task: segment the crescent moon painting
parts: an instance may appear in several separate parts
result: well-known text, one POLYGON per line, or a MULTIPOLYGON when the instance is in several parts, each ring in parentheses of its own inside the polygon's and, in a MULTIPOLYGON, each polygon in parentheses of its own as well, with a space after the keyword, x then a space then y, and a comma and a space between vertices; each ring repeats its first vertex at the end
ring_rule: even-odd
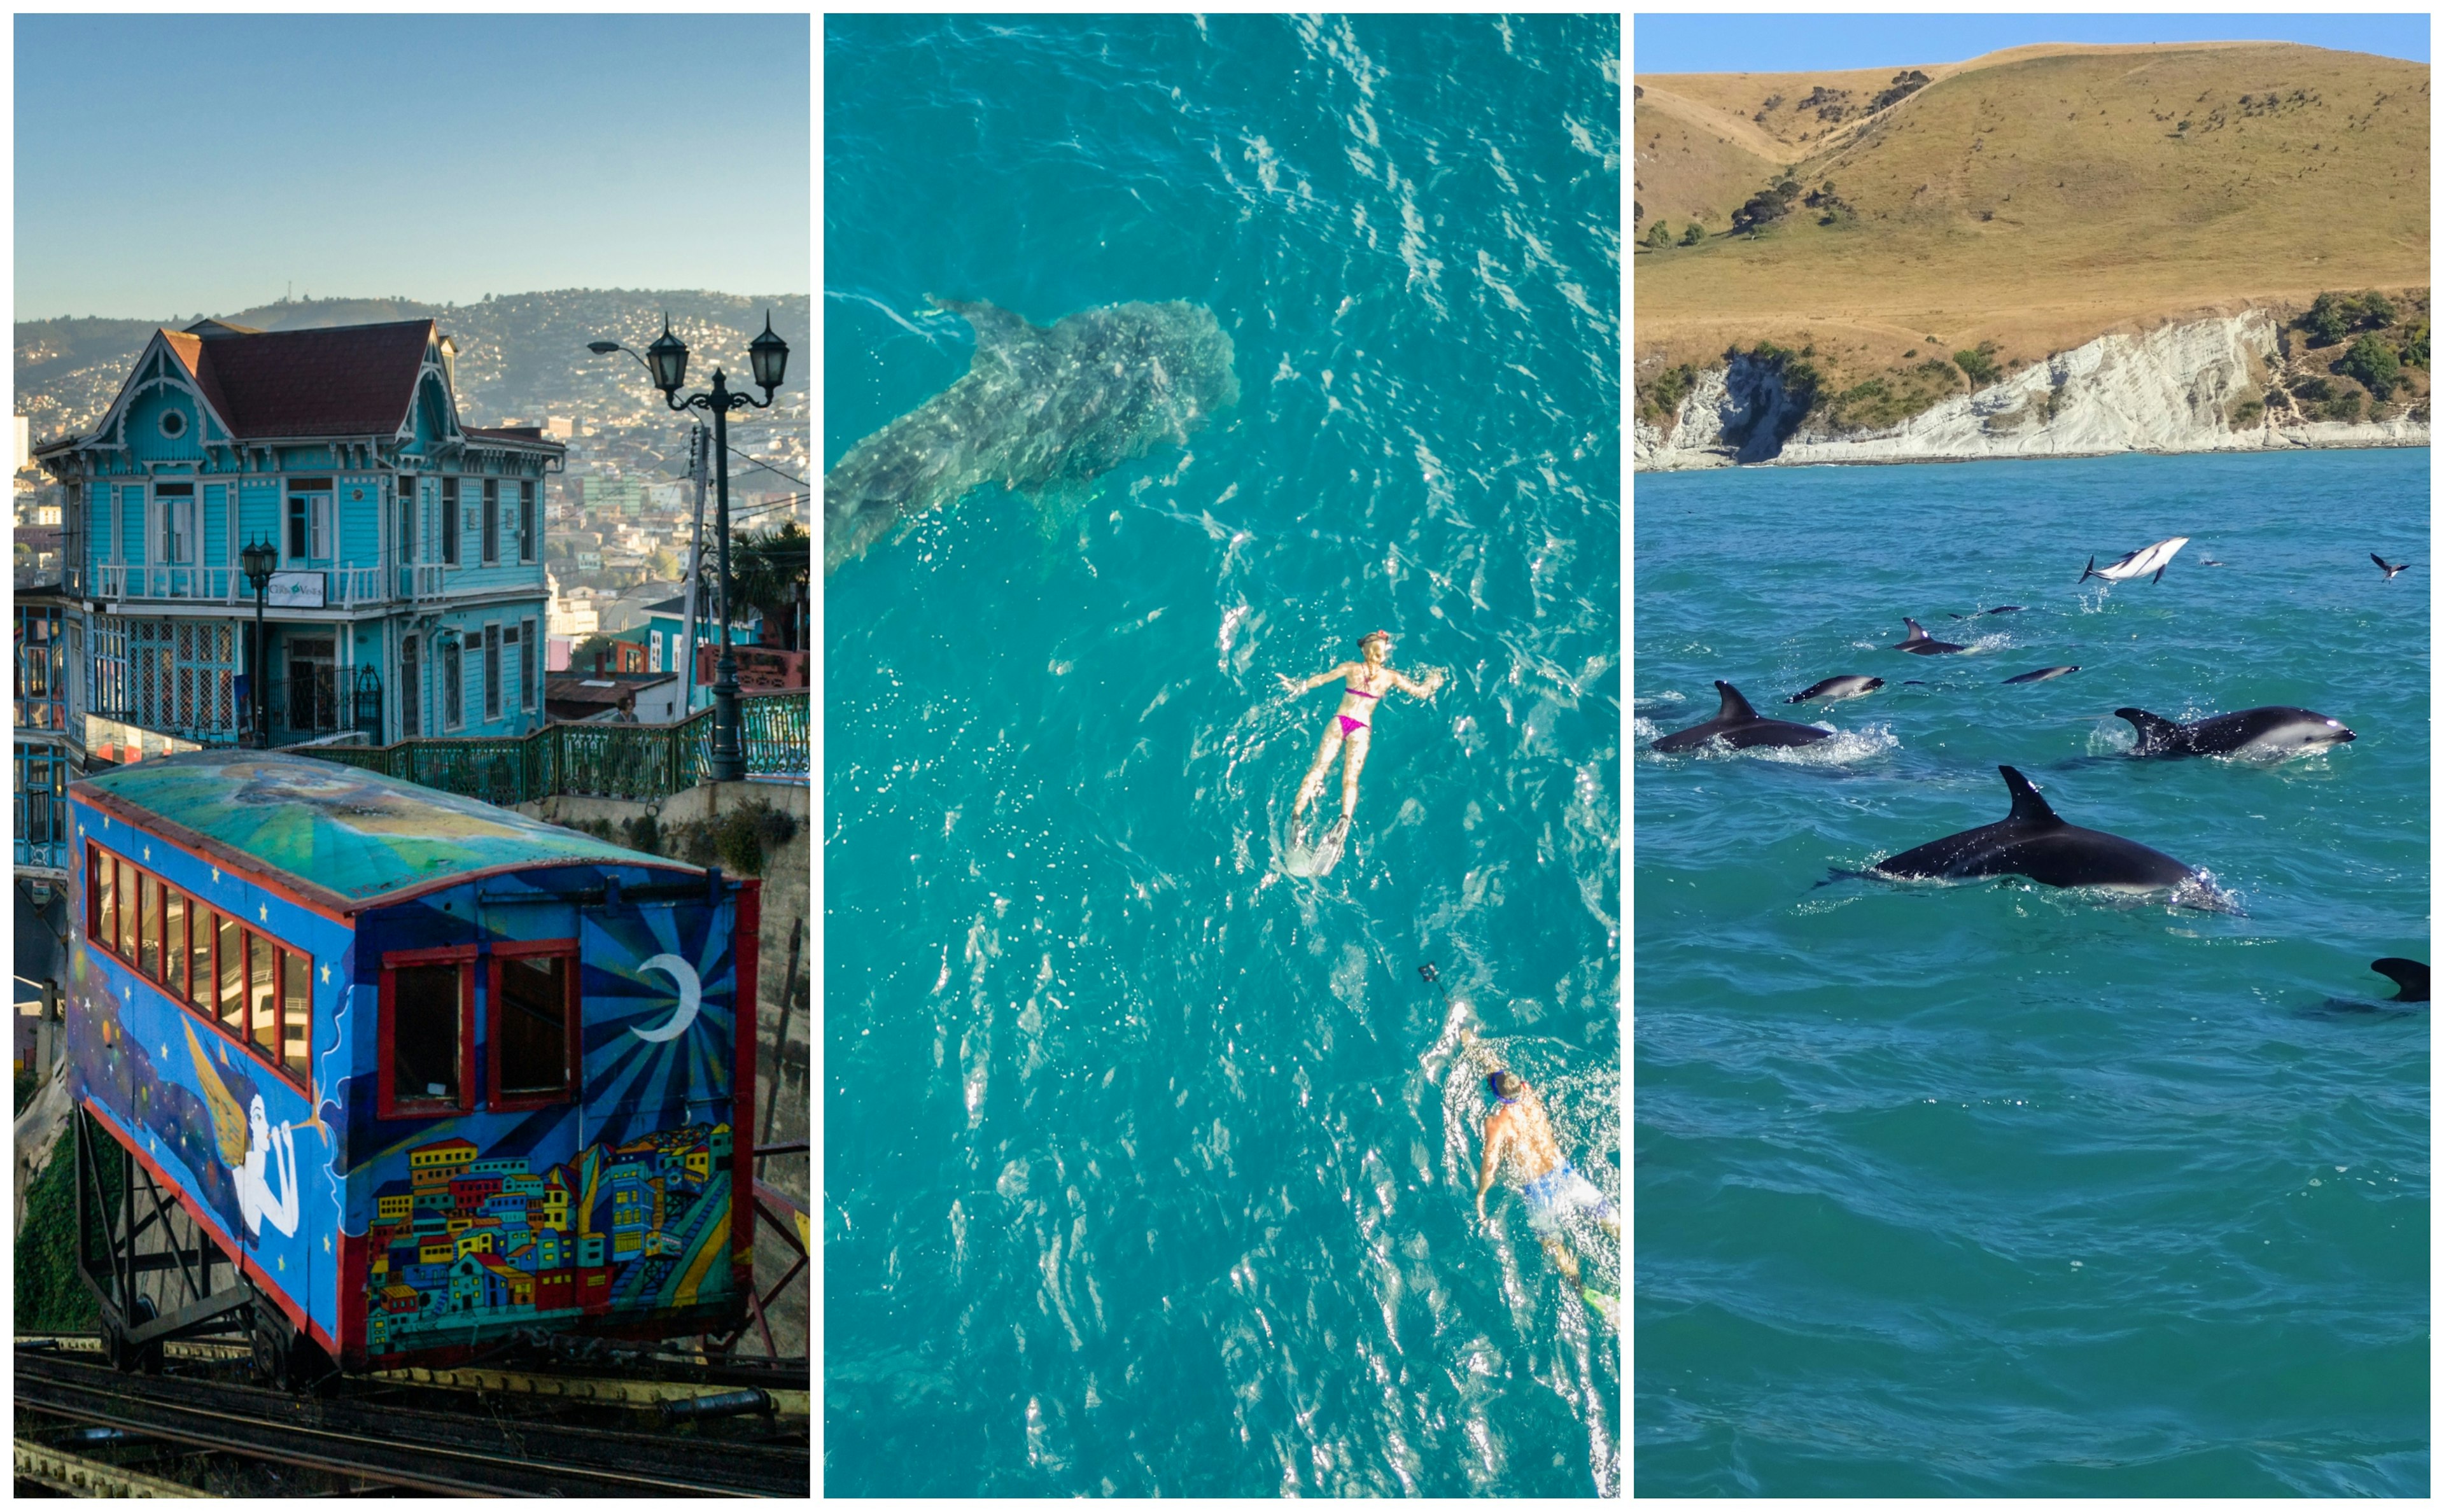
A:
POLYGON ((639 970, 659 970, 670 976, 677 986, 679 1001, 674 1016, 658 1028, 631 1027, 630 1031, 639 1039, 651 1042, 668 1042, 684 1032, 696 1017, 700 1005, 701 985, 695 969, 678 955, 662 952, 640 962, 639 970))

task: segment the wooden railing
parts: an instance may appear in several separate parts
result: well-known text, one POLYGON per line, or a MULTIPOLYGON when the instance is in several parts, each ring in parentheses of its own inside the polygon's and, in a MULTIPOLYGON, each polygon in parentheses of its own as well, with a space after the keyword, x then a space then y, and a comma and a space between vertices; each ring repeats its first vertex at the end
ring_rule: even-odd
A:
MULTIPOLYGON (((707 709, 677 724, 664 726, 553 722, 524 737, 445 737, 412 739, 382 747, 323 747, 305 753, 505 806, 560 794, 651 801, 699 784, 709 765, 713 713, 707 709)), ((750 775, 796 776, 810 770, 810 704, 806 692, 741 698, 742 747, 750 775)))

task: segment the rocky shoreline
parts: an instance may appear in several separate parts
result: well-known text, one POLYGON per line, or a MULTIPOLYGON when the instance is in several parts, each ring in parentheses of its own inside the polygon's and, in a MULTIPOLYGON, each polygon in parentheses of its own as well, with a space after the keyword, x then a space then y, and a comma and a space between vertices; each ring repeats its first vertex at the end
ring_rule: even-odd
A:
POLYGON ((2141 336, 2111 334, 2048 359, 1974 393, 1950 399, 1892 428, 1860 434, 1834 434, 1814 427, 1785 390, 1777 367, 1744 355, 1700 375, 1668 429, 1633 421, 1633 470, 1661 471, 1740 465, 1842 465, 1955 461, 2018 457, 2428 446, 2431 422, 2402 418, 2355 422, 2305 419, 2294 406, 2233 425, 2233 407, 2265 396, 2268 376, 2286 366, 2275 317, 2261 308, 2232 316, 2168 325, 2141 336))

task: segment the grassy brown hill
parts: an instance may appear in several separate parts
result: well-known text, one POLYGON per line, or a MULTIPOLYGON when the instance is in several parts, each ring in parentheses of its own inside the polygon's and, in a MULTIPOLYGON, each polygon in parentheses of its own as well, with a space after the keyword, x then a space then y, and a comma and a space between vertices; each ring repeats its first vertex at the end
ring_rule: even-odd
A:
POLYGON ((1914 65, 1927 82, 1875 108, 1907 68, 1820 73, 1641 77, 1634 103, 1638 237, 1662 222, 1676 246, 1635 255, 1635 337, 1641 374, 1764 340, 1812 349, 1833 380, 1911 371, 1910 361, 1984 345, 2006 369, 2113 331, 2257 304, 2303 307, 2322 289, 2425 289, 2429 261, 2429 70, 2423 64, 2283 44, 2023 47, 1958 64, 1914 65), (1811 195, 1756 235, 1723 235, 1739 205, 1786 175, 1811 195), (1711 233, 1696 246, 1676 245, 1692 219, 1711 233))

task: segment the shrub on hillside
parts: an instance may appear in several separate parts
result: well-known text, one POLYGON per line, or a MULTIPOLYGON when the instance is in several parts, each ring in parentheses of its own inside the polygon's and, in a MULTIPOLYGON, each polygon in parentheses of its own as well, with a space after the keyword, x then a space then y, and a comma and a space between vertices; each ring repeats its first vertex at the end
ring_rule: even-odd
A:
POLYGON ((2343 421, 2358 421, 2361 417, 2363 396, 2357 390, 2339 395, 2321 405, 2322 416, 2329 420, 2343 421))
POLYGON ((1695 246, 1701 242, 1707 234, 1701 224, 1693 221, 1687 228, 1680 239, 1679 244, 1684 247, 1695 246))
POLYGON ((1732 213, 1731 231, 1757 235, 1768 226, 1788 214, 1792 204, 1801 197, 1801 188, 1795 179, 1786 179, 1752 196, 1732 213))
POLYGON ((2002 375, 2000 369, 1993 360, 1994 344, 1989 341, 1972 350, 1956 351, 1951 360, 1970 379, 1974 387, 1985 387, 1998 380, 2002 375))
POLYGON ((1880 110, 1907 97, 1927 85, 1931 81, 1924 72, 1915 69, 1906 69, 1894 75, 1891 86, 1874 96, 1867 108, 1871 112, 1880 110))
POLYGON ((2402 365, 2423 369, 2430 367, 2429 349, 2430 323, 2422 320, 2411 326, 2406 334, 2403 345, 2398 355, 2402 365))
POLYGON ((1644 240, 1647 247, 1658 249, 1668 247, 1672 242, 1665 222, 1658 220, 1651 229, 1644 240))
POLYGON ((1670 422, 1695 383, 1697 373, 1694 365, 1685 363, 1661 373, 1639 389, 1638 396, 1640 414, 1657 426, 1670 422))
POLYGON ((2322 291, 2297 323, 2309 334, 2311 346, 2324 346, 2340 342, 2355 329, 2379 330, 2394 324, 2400 313, 2391 300, 2379 291, 2368 290, 2354 296, 2332 291, 2322 291))
POLYGON ((2387 399, 2398 382, 2401 364, 2393 347, 2378 335, 2363 335, 2357 340, 2346 354, 2333 364, 2333 370, 2358 380, 2379 402, 2387 399))

